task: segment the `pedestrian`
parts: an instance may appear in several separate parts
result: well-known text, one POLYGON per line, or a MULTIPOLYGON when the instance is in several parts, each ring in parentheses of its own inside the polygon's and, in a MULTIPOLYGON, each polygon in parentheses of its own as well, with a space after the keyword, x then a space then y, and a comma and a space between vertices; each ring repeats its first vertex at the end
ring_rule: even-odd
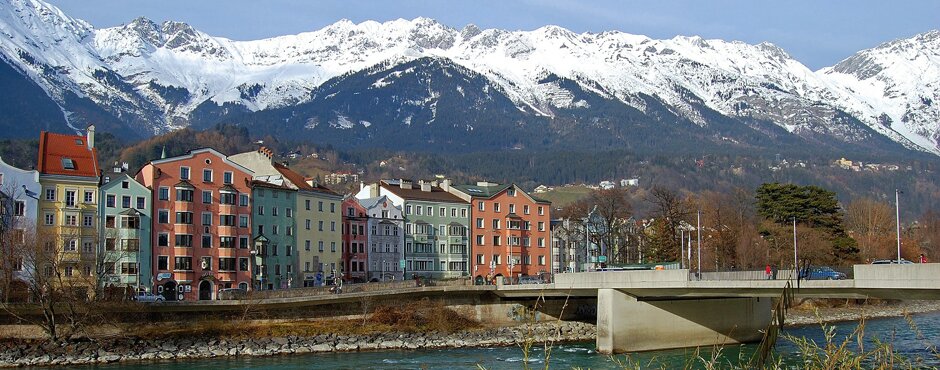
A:
POLYGON ((342 286, 343 284, 342 275, 337 275, 334 280, 336 294, 338 294, 342 293, 342 286))
POLYGON ((927 263, 927 259, 926 257, 923 253, 921 254, 920 255, 920 263, 927 263))
POLYGON ((770 264, 767 264, 765 270, 766 279, 769 280, 771 279, 772 273, 772 269, 770 264))
POLYGON ((778 268, 776 264, 773 264, 771 265, 772 269, 772 279, 775 280, 777 279, 778 268))

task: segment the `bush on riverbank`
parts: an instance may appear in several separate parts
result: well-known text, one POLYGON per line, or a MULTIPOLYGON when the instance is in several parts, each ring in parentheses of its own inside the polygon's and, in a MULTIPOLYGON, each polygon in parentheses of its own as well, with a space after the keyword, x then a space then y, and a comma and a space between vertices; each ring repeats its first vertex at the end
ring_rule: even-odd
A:
POLYGON ((441 301, 433 302, 426 300, 402 305, 387 305, 376 308, 368 321, 374 324, 385 325, 400 331, 419 332, 437 332, 450 333, 480 327, 479 323, 470 320, 460 315, 456 312, 448 308, 441 301))

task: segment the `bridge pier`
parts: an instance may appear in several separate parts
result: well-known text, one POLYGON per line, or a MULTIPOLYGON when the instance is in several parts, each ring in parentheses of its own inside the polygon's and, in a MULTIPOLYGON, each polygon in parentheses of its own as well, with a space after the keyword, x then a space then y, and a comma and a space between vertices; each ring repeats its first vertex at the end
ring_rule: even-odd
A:
POLYGON ((758 341, 762 338, 761 330, 765 330, 771 320, 771 298, 715 298, 693 299, 640 300, 617 289, 603 288, 598 290, 597 311, 597 351, 606 354, 739 343, 758 341))

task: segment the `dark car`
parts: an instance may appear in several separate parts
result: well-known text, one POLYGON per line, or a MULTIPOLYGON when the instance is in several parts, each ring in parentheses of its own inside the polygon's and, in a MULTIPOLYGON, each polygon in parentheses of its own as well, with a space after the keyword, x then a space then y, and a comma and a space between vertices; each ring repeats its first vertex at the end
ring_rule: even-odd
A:
POLYGON ((825 266, 821 266, 819 267, 811 267, 805 270, 801 274, 801 278, 809 280, 841 280, 846 279, 846 274, 838 271, 836 271, 829 267, 825 266))
MULTIPOLYGON (((891 259, 889 260, 877 260, 872 262, 872 264, 898 264, 898 260, 896 259, 891 259)), ((913 262, 907 260, 902 258, 900 261, 900 264, 913 264, 913 262)))

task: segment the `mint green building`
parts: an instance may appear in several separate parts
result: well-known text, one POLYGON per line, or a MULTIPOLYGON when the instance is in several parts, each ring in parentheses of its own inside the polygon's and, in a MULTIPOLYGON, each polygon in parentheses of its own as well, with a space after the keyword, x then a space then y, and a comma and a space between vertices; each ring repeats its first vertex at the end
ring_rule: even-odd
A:
POLYGON ((99 199, 102 203, 98 208, 100 226, 98 240, 97 266, 103 266, 104 271, 99 272, 102 279, 98 283, 105 287, 124 287, 133 290, 143 290, 152 291, 151 234, 152 208, 151 191, 122 171, 122 168, 115 168, 115 172, 103 176, 103 183, 99 189, 99 199))

